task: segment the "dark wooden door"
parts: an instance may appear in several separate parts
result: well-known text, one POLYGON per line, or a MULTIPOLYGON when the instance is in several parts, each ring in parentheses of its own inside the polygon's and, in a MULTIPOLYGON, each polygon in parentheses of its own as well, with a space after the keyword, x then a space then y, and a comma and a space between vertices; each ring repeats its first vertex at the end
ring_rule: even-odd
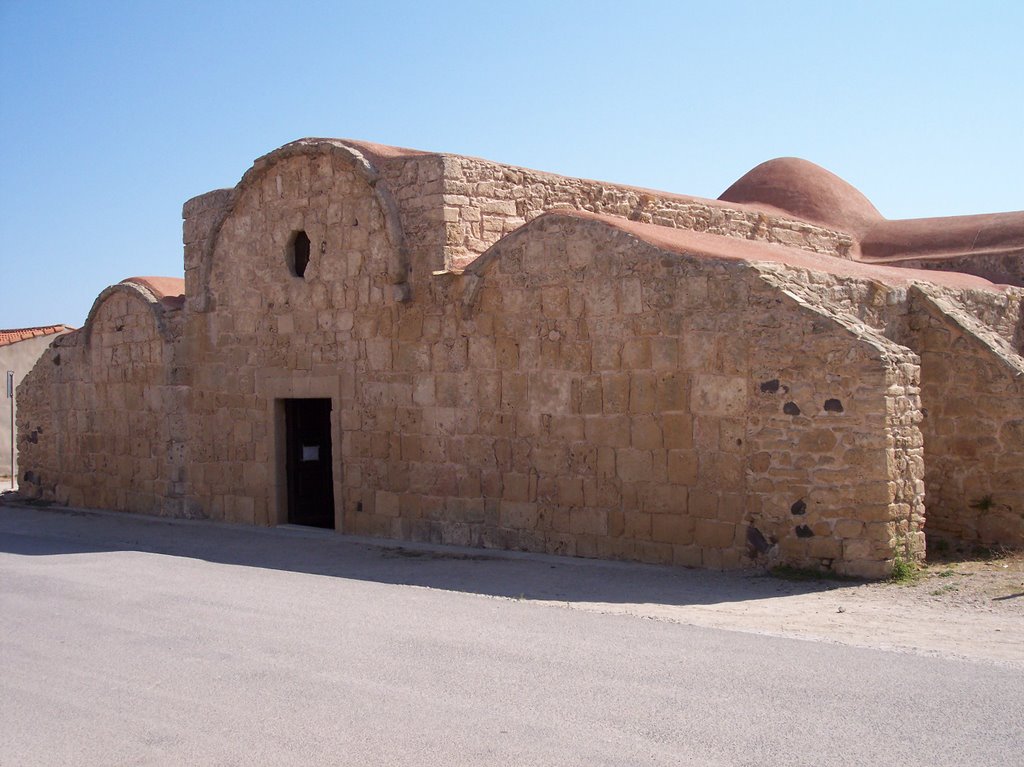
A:
POLYGON ((288 523, 334 529, 334 507, 330 417, 331 399, 285 399, 288 503, 288 523))

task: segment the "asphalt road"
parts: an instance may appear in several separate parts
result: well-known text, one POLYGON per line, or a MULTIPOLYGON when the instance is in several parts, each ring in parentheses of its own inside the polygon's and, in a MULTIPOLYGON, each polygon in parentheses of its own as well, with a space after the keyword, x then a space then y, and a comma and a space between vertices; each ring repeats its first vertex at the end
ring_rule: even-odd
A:
POLYGON ((996 666, 701 628, 617 614, 601 614, 532 603, 534 598, 571 600, 585 594, 641 599, 664 593, 664 569, 533 557, 489 557, 448 550, 390 549, 332 535, 0 507, 0 765, 632 765, 1012 765, 1024 760, 1024 672, 996 666))

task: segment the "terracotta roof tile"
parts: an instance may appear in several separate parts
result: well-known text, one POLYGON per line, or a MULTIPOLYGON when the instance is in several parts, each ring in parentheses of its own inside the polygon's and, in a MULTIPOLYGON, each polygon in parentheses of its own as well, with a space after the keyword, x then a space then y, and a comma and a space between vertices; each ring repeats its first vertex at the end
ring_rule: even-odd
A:
POLYGON ((4 346, 16 343, 36 337, 58 334, 74 330, 76 328, 62 324, 55 325, 13 329, 0 329, 0 346, 4 346))

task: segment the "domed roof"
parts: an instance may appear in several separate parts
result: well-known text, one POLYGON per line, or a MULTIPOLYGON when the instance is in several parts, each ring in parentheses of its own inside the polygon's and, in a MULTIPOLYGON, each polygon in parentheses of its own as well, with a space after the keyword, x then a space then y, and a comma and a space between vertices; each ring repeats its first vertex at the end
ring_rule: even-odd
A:
POLYGON ((858 234, 884 218, 868 199, 854 187, 834 174, 815 164, 802 159, 789 157, 770 160, 757 166, 739 179, 720 196, 721 201, 771 206, 804 220, 820 223, 853 234, 858 234))
POLYGON ((121 280, 122 284, 134 284, 146 288, 164 306, 170 308, 180 308, 185 302, 185 286, 184 279, 178 278, 155 276, 137 276, 121 280))

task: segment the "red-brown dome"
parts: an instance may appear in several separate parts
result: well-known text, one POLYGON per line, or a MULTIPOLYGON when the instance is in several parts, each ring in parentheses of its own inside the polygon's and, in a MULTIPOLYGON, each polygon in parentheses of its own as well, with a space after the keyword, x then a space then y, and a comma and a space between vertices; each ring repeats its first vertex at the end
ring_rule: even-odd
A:
POLYGON ((853 234, 858 234, 882 220, 882 216, 867 198, 854 187, 834 174, 806 160, 791 157, 770 160, 755 167, 726 190, 719 199, 729 202, 771 206, 801 219, 826 225, 853 234))

